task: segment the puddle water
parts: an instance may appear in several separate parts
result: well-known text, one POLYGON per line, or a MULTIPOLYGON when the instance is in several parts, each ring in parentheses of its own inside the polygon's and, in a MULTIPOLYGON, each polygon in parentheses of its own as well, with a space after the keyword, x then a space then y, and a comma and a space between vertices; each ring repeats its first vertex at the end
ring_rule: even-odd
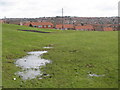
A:
POLYGON ((45 66, 46 64, 52 62, 49 60, 47 60, 40 57, 45 53, 47 53, 47 51, 35 51, 31 52, 28 52, 29 55, 26 56, 20 59, 17 59, 15 63, 16 65, 17 66, 22 68, 22 71, 19 71, 14 74, 17 75, 23 79, 23 80, 32 79, 42 75, 42 72, 40 70, 41 66, 45 66))
POLYGON ((50 48, 54 48, 52 47, 42 47, 48 49, 50 48))
POLYGON ((89 76, 94 77, 101 77, 106 75, 101 75, 93 74, 89 74, 89 76))

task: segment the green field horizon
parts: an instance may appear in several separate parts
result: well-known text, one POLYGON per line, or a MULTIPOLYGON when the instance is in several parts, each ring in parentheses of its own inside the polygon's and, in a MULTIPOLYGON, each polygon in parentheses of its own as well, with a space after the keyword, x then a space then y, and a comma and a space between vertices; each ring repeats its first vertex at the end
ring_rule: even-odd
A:
POLYGON ((2 84, 4 88, 118 88, 118 31, 85 31, 65 30, 43 29, 29 27, 10 24, 3 24, 2 27, 2 84), (19 77, 15 75, 15 72, 22 70, 14 64, 16 58, 17 59, 26 56, 28 51, 41 51, 43 50, 47 50, 48 52, 41 57, 52 61, 52 63, 47 65, 41 69, 42 71, 47 73, 48 74, 52 75, 52 77, 39 80, 38 78, 33 79, 24 81, 19 77), (30 30, 34 30, 48 32, 52 32, 50 33, 39 33, 35 32, 19 31, 16 29, 30 30), (102 77, 92 77, 88 76, 89 72, 100 75, 106 75, 102 77), (46 46, 50 46, 51 44, 53 48, 49 49, 44 49, 42 48, 46 46), (13 78, 17 78, 14 81, 13 78))

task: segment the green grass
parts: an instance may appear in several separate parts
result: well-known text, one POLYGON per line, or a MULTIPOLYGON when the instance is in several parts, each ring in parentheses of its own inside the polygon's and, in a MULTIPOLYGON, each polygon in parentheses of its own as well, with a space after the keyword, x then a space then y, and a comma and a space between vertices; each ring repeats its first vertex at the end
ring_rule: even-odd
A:
POLYGON ((45 29, 40 29, 22 26, 6 24, 3 24, 3 37, 2 35, 3 41, 2 40, 3 46, 2 54, 3 63, 2 61, 3 67, 3 86, 6 88, 59 88, 117 88, 118 86, 118 32, 116 31, 103 32, 99 31, 74 31, 70 30, 66 31, 45 29), (16 58, 19 58, 25 56, 27 51, 42 50, 44 46, 50 46, 48 45, 53 44, 53 49, 48 50, 48 53, 44 54, 43 57, 47 59, 52 60, 52 64, 48 64, 47 63, 46 68, 42 68, 42 71, 46 72, 48 74, 52 75, 52 78, 48 78, 40 80, 36 79, 24 81, 20 78, 19 77, 14 75, 15 72, 20 70, 20 68, 15 66, 14 62, 16 58), (49 31, 53 33, 37 33, 33 32, 17 31, 16 29, 38 30, 43 31, 49 31), (105 76, 103 77, 88 77, 88 72, 92 72, 93 73, 102 75, 105 74, 105 76), (15 76, 17 79, 15 82, 13 79, 15 76))

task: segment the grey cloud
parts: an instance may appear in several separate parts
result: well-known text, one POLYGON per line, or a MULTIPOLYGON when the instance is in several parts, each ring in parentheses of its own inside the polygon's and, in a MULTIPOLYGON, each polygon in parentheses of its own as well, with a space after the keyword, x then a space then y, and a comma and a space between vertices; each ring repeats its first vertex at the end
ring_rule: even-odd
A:
MULTIPOLYGON (((116 9, 115 5, 112 5, 113 2, 115 4, 114 0, 109 0, 110 3, 108 3, 107 4, 108 0, 90 0, 91 1, 85 0, 0 0, 0 12, 1 16, 16 17, 16 16, 19 17, 23 16, 24 17, 33 17, 48 16, 52 16, 61 15, 61 9, 64 8, 64 15, 82 16, 92 16, 103 15, 103 14, 107 16, 109 11, 112 14, 110 15, 114 15, 117 8, 116 9), (104 1, 106 2, 105 4, 104 1), (95 13, 97 14, 94 14, 95 13)), ((116 2, 118 1, 116 0, 115 0, 116 2)))

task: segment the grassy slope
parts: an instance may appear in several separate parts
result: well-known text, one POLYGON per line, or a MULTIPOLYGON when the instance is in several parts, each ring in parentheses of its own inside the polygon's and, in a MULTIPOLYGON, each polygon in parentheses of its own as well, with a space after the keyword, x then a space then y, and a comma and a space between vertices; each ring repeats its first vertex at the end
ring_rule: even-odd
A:
POLYGON ((96 32, 78 31, 69 31, 47 30, 44 31, 50 31, 54 33, 37 33, 31 32, 17 31, 16 29, 32 29, 41 30, 39 29, 26 27, 24 26, 10 25, 4 24, 3 27, 3 80, 3 86, 6 87, 23 87, 36 88, 34 87, 41 88, 39 87, 46 88, 58 88, 62 87, 67 88, 96 88, 103 87, 110 88, 117 87, 118 81, 117 83, 118 77, 117 78, 118 72, 118 63, 118 46, 117 31, 115 32, 109 31, 111 32, 100 32, 94 31, 96 32), (20 69, 14 65, 14 59, 21 57, 25 55, 27 51, 38 50, 42 50, 42 47, 47 46, 50 44, 54 44, 54 48, 50 50, 49 51, 49 52, 43 56, 44 58, 49 59, 53 61, 52 64, 48 64, 46 69, 43 68, 43 71, 47 72, 48 74, 52 75, 52 78, 43 79, 41 80, 35 79, 31 80, 23 81, 18 77, 13 74, 20 69), (105 74, 105 77, 94 77, 92 78, 88 77, 88 72, 91 72, 97 74, 105 74), (17 79, 15 82, 13 79, 15 76, 17 79), (87 66, 87 64, 91 64, 91 67, 87 66))

